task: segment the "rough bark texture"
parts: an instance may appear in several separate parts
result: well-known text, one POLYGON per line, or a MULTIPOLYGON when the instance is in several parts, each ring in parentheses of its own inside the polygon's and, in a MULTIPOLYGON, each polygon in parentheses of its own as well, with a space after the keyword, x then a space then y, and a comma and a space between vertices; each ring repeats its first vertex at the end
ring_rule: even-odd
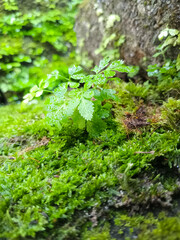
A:
MULTIPOLYGON (((82 56, 86 55, 97 64, 102 57, 100 54, 96 54, 95 52, 99 47, 105 34, 115 33, 117 38, 125 34, 125 43, 119 48, 120 56, 121 58, 125 59, 126 63, 144 66, 155 61, 151 59, 155 51, 155 48, 159 43, 157 38, 160 31, 166 27, 180 29, 180 0, 146 0, 148 1, 140 0, 91 0, 83 3, 77 18, 75 29, 78 41, 78 50, 82 56), (112 27, 107 30, 107 22, 111 14, 120 16, 120 21, 115 21, 112 27)), ((107 47, 112 48, 112 43, 109 43, 107 47)), ((171 55, 177 52, 170 52, 171 55)))

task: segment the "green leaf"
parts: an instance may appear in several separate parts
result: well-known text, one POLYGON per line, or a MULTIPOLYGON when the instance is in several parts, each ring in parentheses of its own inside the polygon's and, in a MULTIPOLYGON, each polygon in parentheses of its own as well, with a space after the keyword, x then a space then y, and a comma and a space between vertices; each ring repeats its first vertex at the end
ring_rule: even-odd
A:
POLYGON ((27 103, 33 99, 34 95, 34 93, 29 93, 27 94, 23 97, 24 101, 22 102, 27 103))
POLYGON ((180 69, 180 54, 179 54, 176 61, 176 67, 179 72, 180 69))
POLYGON ((69 86, 72 88, 78 88, 80 84, 81 83, 75 82, 68 82, 69 86))
POLYGON ((32 87, 30 91, 30 93, 31 93, 35 92, 39 90, 39 87, 36 85, 32 87))
POLYGON ((93 79, 91 80, 92 84, 97 85, 95 86, 100 85, 105 83, 109 80, 103 75, 105 74, 100 73, 100 74, 95 75, 93 79))
POLYGON ((39 84, 39 88, 43 88, 43 89, 48 87, 49 86, 49 82, 48 84, 47 79, 46 81, 43 79, 42 79, 39 84))
POLYGON ((69 68, 68 73, 69 71, 69 75, 70 75, 72 79, 81 79, 85 77, 85 74, 83 72, 85 71, 81 68, 83 67, 77 66, 79 67, 74 66, 71 68, 69 68))
POLYGON ((74 79, 82 79, 86 76, 83 74, 74 74, 76 75, 71 75, 71 78, 74 79))
POLYGON ((155 58, 162 54, 161 52, 158 52, 154 54, 153 57, 155 57, 155 58))
POLYGON ((106 109, 102 108, 97 112, 99 113, 97 113, 99 117, 103 119, 109 117, 110 112, 109 109, 106 109))
POLYGON ((115 46, 118 47, 120 47, 125 41, 125 35, 121 35, 118 41, 116 43, 115 41, 115 46))
POLYGON ((62 98, 65 94, 67 91, 68 83, 62 83, 62 85, 61 83, 57 89, 55 89, 54 93, 58 98, 62 98))
POLYGON ((179 31, 176 29, 169 29, 169 33, 171 36, 175 36, 179 34, 179 31))
POLYGON ((116 71, 112 71, 107 69, 107 70, 104 71, 105 78, 106 77, 114 77, 116 73, 114 72, 116 71))
POLYGON ((35 96, 38 97, 42 95, 43 94, 43 90, 38 90, 40 91, 37 91, 35 96))
POLYGON ((78 74, 83 71, 82 67, 78 66, 79 67, 74 66, 70 68, 69 68, 68 72, 70 76, 71 75, 72 76, 78 74))
POLYGON ((114 99, 115 101, 116 98, 115 93, 117 92, 115 90, 111 89, 103 89, 102 91, 102 95, 104 98, 105 99, 114 99))
POLYGON ((84 94, 83 93, 84 98, 91 99, 94 95, 94 90, 92 89, 87 90, 84 94))
POLYGON ((92 86, 93 82, 91 81, 87 82, 84 84, 84 90, 86 91, 92 86))
POLYGON ((88 121, 90 121, 92 119, 94 111, 94 104, 90 101, 83 98, 81 101, 81 102, 78 107, 79 112, 83 118, 87 120, 88 121))
POLYGON ((112 34, 108 37, 107 37, 103 43, 103 49, 106 49, 109 43, 113 41, 116 37, 116 34, 114 33, 112 34))
POLYGON ((80 103, 80 99, 79 98, 75 98, 75 99, 70 100, 66 106, 64 110, 64 115, 71 116, 72 116, 76 108, 79 104, 80 103))
POLYGON ((159 40, 162 40, 163 38, 168 36, 168 29, 165 29, 161 31, 158 37, 159 40))
POLYGON ((119 22, 120 20, 120 16, 115 14, 111 14, 111 16, 110 14, 106 22, 106 27, 107 29, 113 27, 113 26, 116 21, 119 22))
POLYGON ((175 43, 176 37, 173 37, 173 38, 169 36, 164 42, 162 45, 162 49, 169 45, 173 45, 174 41, 175 43))
POLYGON ((100 61, 99 67, 97 66, 96 66, 91 70, 97 73, 99 72, 106 67, 107 67, 110 61, 109 57, 108 57, 104 58, 104 59, 100 61))
POLYGON ((133 73, 135 72, 134 68, 131 66, 126 66, 122 60, 118 60, 113 62, 112 62, 110 66, 109 65, 108 70, 115 70, 120 72, 133 73))

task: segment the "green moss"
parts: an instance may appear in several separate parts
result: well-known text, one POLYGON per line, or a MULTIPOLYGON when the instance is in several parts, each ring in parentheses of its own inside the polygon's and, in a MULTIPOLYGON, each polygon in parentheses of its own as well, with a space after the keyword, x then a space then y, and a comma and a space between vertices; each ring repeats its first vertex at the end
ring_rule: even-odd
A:
POLYGON ((121 237, 123 235, 126 239, 130 239, 135 238, 139 240, 147 240, 151 239, 156 240, 161 240, 165 239, 169 240, 172 239, 174 240, 179 239, 180 227, 180 221, 179 216, 175 217, 169 217, 163 212, 162 212, 157 216, 159 217, 155 217, 152 213, 144 216, 140 215, 138 215, 128 216, 127 214, 119 213, 115 219, 115 225, 120 227, 118 231, 121 237), (126 232, 125 236, 124 236, 124 232, 126 232))
POLYGON ((172 99, 174 98, 169 98, 167 102, 163 104, 162 109, 162 119, 165 120, 167 125, 172 129, 174 129, 179 130, 180 122, 180 100, 172 99))
POLYGON ((177 240, 179 239, 180 231, 180 218, 178 217, 165 217, 164 219, 159 221, 156 226, 152 231, 147 228, 148 229, 144 230, 141 234, 140 233, 137 239, 140 240, 146 240, 150 239, 155 240, 177 240))
POLYGON ((86 231, 86 232, 82 234, 81 239, 84 240, 116 240, 113 238, 111 238, 110 232, 110 228, 109 224, 106 224, 102 227, 98 227, 94 228, 90 231, 86 231))

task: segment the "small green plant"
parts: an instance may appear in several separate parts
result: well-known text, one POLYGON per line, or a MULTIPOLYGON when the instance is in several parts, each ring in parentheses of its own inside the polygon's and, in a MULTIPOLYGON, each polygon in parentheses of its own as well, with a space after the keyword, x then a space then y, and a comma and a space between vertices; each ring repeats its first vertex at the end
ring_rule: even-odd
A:
POLYGON ((159 64, 149 65, 147 70, 148 74, 148 76, 158 80, 158 84, 157 89, 159 91, 159 95, 161 93, 167 97, 179 97, 180 94, 178 88, 179 90, 180 84, 179 80, 180 76, 180 54, 178 54, 177 58, 172 60, 168 56, 167 52, 170 47, 174 47, 178 48, 180 44, 180 33, 178 30, 174 29, 170 29, 166 28, 159 34, 159 40, 163 42, 156 48, 158 52, 153 57, 157 57, 161 55, 163 58, 163 64, 161 65, 159 64))
MULTIPOLYGON (((179 30, 175 29, 171 29, 167 28, 163 30, 162 30, 158 37, 158 38, 160 41, 164 40, 156 49, 159 51, 153 56, 156 57, 160 55, 163 55, 165 61, 166 59, 166 58, 165 54, 170 46, 174 46, 173 47, 180 45, 180 34, 179 30)), ((176 70, 180 70, 180 65, 176 68, 179 68, 176 70)), ((180 53, 178 56, 180 57, 180 53)))
POLYGON ((54 92, 54 95, 49 99, 48 104, 48 112, 47 117, 50 123, 56 125, 60 128, 70 120, 79 128, 82 129, 86 128, 88 132, 95 136, 100 132, 106 128, 106 124, 104 120, 110 116, 110 112, 112 105, 105 100, 111 99, 117 101, 118 99, 116 95, 115 96, 116 91, 112 89, 105 89, 106 84, 109 79, 113 79, 116 71, 130 73, 135 73, 135 68, 131 66, 126 66, 122 60, 115 61, 110 63, 110 59, 106 58, 100 62, 99 67, 97 66, 91 70, 93 74, 86 75, 81 67, 73 67, 69 69, 69 76, 62 76, 60 72, 56 71, 49 75, 45 81, 41 81, 38 88, 37 85, 32 88, 29 94, 24 97, 24 102, 26 103, 31 100, 35 97, 39 97, 43 93, 44 89, 48 87, 49 82, 59 78, 63 79, 65 81, 60 83, 58 87, 54 92), (79 87, 81 83, 83 86, 79 87))

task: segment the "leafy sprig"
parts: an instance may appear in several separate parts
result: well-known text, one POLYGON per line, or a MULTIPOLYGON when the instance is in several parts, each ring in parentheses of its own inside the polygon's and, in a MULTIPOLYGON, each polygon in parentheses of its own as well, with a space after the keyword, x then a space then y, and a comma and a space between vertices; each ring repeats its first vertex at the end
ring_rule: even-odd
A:
POLYGON ((99 66, 94 67, 90 72, 93 74, 87 75, 80 66, 76 67, 77 66, 70 67, 68 72, 69 76, 63 76, 61 72, 55 71, 52 74, 48 75, 47 79, 40 82, 39 86, 34 86, 28 94, 24 98, 24 102, 26 103, 31 100, 35 97, 39 97, 48 86, 50 82, 59 78, 61 79, 61 84, 54 90, 53 95, 48 102, 48 112, 47 117, 50 123, 56 125, 60 128, 64 125, 70 120, 80 129, 86 128, 92 135, 96 135, 103 130, 107 126, 104 120, 110 116, 110 112, 112 105, 106 101, 112 99, 113 100, 118 101, 115 90, 111 89, 105 89, 106 84, 108 80, 112 80, 115 75, 116 71, 131 73, 135 73, 135 68, 131 66, 126 66, 122 60, 115 61, 111 63, 109 59, 105 58, 100 62, 99 66))

